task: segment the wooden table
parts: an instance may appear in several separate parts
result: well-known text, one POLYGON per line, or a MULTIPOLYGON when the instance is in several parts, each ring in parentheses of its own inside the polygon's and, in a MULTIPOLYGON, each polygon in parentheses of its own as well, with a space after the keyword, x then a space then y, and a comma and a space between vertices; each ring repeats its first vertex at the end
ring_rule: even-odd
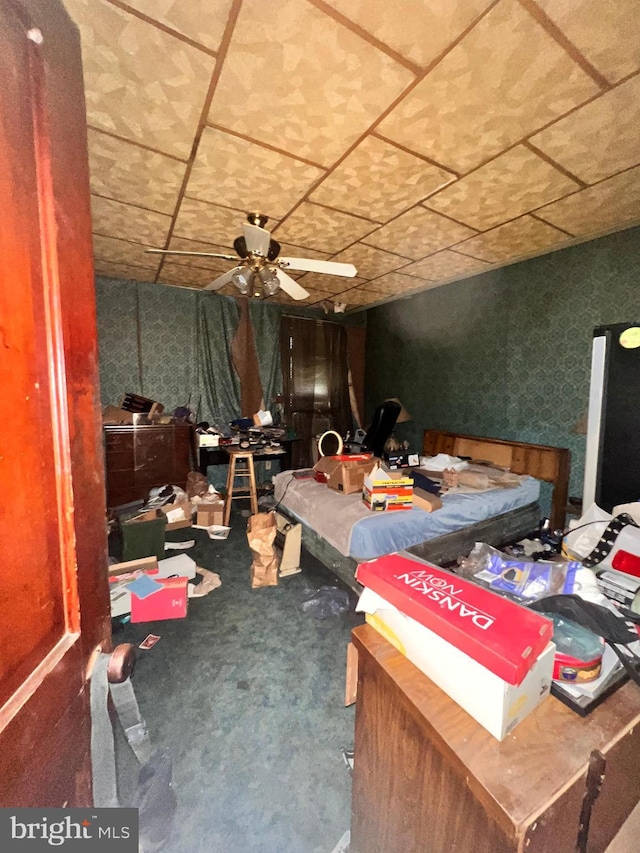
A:
POLYGON ((350 853, 575 853, 590 757, 596 749, 604 755, 606 766, 601 792, 593 805, 586 849, 589 853, 603 852, 640 799, 640 689, 634 683, 627 683, 584 719, 550 696, 502 742, 497 741, 368 624, 355 628, 352 638, 358 654, 358 678, 350 853))
MULTIPOLYGON (((253 450, 253 458, 257 461, 264 461, 279 460, 281 470, 289 470, 291 466, 291 456, 293 443, 301 439, 279 439, 280 449, 272 448, 268 446, 250 445, 250 449, 253 450)), ((238 449, 239 445, 224 445, 215 447, 201 446, 198 451, 199 457, 198 469, 206 476, 208 467, 212 465, 224 465, 229 463, 229 450, 238 449)))

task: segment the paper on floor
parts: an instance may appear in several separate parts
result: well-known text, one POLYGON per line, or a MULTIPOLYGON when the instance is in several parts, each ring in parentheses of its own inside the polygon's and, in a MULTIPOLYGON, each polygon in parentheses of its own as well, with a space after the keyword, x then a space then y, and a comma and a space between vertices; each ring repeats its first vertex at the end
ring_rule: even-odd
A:
POLYGON ((192 584, 188 584, 188 595, 190 598, 195 597, 203 597, 213 590, 221 586, 221 580, 218 574, 197 566, 197 574, 201 575, 202 580, 198 585, 192 584))
POLYGON ((159 571, 157 577, 166 578, 173 576, 184 577, 191 579, 195 578, 196 570, 196 563, 192 558, 185 554, 180 554, 175 556, 163 559, 157 562, 159 571))

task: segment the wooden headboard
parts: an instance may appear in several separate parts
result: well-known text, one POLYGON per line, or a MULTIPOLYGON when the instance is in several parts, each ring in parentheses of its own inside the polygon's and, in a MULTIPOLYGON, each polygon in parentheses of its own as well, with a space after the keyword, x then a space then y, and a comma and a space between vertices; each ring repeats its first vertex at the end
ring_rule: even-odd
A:
POLYGON ((551 516, 550 520, 553 529, 564 529, 568 494, 570 463, 570 450, 563 448, 466 435, 437 430, 425 430, 423 436, 423 454, 428 457, 441 453, 487 461, 506 468, 517 474, 525 474, 553 484, 551 516))

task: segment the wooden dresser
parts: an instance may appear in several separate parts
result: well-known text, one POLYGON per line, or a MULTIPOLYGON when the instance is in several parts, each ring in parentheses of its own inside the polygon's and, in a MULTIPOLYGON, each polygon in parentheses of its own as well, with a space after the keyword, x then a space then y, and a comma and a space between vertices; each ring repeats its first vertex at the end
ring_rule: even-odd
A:
POLYGON ((188 471, 197 468, 193 429, 192 425, 104 425, 104 434, 107 504, 109 508, 145 498, 152 487, 170 484, 185 488, 188 471))
POLYGON ((584 719, 550 696, 501 743, 492 737, 368 624, 355 628, 352 639, 358 654, 358 675, 350 853, 534 853, 575 853, 577 848, 592 853, 602 853, 640 799, 640 687, 628 682, 584 719), (593 804, 587 843, 581 849, 576 847, 591 755, 598 750, 606 761, 602 789, 593 804))

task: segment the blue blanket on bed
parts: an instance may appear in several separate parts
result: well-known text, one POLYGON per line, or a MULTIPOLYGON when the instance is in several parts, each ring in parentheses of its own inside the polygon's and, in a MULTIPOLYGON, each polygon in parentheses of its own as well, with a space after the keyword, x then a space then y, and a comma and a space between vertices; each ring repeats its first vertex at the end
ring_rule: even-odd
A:
POLYGON ((454 532, 476 523, 537 501, 540 489, 540 481, 527 477, 518 488, 497 489, 476 493, 454 493, 442 495, 442 508, 429 513, 419 509, 377 513, 357 522, 352 528, 350 544, 350 556, 359 559, 372 559, 381 555, 405 549, 421 542, 454 532))
POLYGON ((289 470, 274 477, 275 498, 289 514, 307 525, 344 555, 360 560, 366 560, 405 549, 422 542, 455 532, 481 521, 536 502, 540 492, 540 482, 532 478, 524 478, 520 486, 472 493, 445 493, 442 497, 443 506, 432 513, 419 509, 384 512, 371 512, 364 505, 359 494, 343 495, 314 480, 295 480, 289 470))

